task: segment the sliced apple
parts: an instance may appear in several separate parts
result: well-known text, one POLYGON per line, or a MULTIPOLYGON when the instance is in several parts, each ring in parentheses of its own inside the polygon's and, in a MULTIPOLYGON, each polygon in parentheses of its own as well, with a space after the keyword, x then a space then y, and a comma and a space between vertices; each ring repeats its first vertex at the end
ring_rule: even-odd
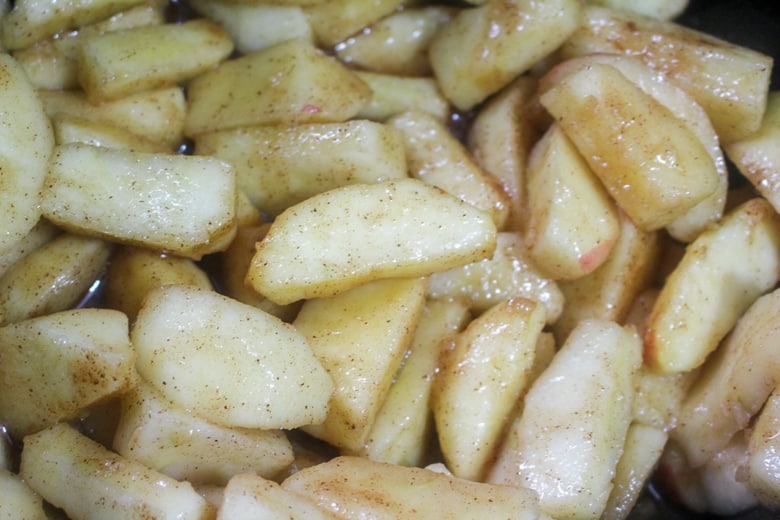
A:
POLYGON ((668 108, 649 95, 617 69, 609 65, 594 63, 567 75, 540 97, 540 101, 552 114, 618 204, 642 229, 651 230, 664 227, 686 213, 713 193, 720 182, 716 167, 709 152, 697 135, 668 108))
POLYGON ((700 375, 684 401, 680 413, 679 423, 671 434, 685 451, 689 462, 695 467, 700 466, 724 448, 735 434, 748 426, 751 420, 761 409, 773 389, 780 381, 780 290, 776 290, 755 301, 740 319, 735 328, 704 366, 700 375))
POLYGON ((409 520, 428 520, 432 518, 508 518, 519 520, 539 520, 548 518, 539 511, 538 499, 532 491, 521 488, 481 483, 457 478, 427 469, 406 467, 377 462, 357 457, 339 457, 303 470, 284 480, 281 488, 303 495, 325 509, 347 518, 360 518, 367 517, 379 520, 395 520, 402 518, 409 520))
POLYGON ((335 389, 329 403, 330 411, 323 422, 303 427, 306 432, 335 446, 353 453, 362 449, 408 348, 423 309, 426 280, 421 278, 379 280, 365 284, 330 298, 306 300, 293 324, 299 332, 305 336, 314 354, 333 380, 335 389))
POLYGON ((725 144, 724 149, 728 157, 751 183, 760 194, 770 201, 777 211, 780 207, 780 91, 768 93, 767 107, 759 129, 742 139, 725 144))
POLYGON ((131 333, 131 340, 138 354, 137 368, 139 373, 167 398, 186 410, 221 425, 251 428, 291 428, 323 421, 328 412, 328 402, 333 391, 333 382, 315 356, 303 335, 288 324, 260 310, 220 295, 213 291, 189 285, 169 285, 155 289, 147 295, 131 333))
POLYGON ((490 257, 495 249, 496 229, 489 215, 431 185, 412 178, 381 183, 350 185, 317 195, 289 208, 276 218, 265 238, 258 244, 255 256, 247 274, 247 281, 258 292, 280 305, 301 299, 331 296, 375 279, 424 276, 428 274, 490 257))
POLYGON ((49 503, 63 510, 72 518, 111 518, 121 520, 129 520, 146 517, 159 518, 187 517, 196 520, 207 520, 214 517, 214 509, 193 488, 190 483, 177 481, 142 464, 120 456, 87 437, 65 423, 60 423, 45 430, 25 437, 21 460, 20 476, 49 503))
POLYGON ((40 100, 21 66, 9 54, 0 54, 0 79, 3 85, 0 95, 0 112, 4 115, 0 120, 0 211, 3 216, 3 226, 0 232, 0 251, 6 250, 22 239, 37 223, 41 216, 40 201, 40 192, 43 186, 49 160, 54 149, 54 134, 40 100))
POLYGON ((557 65, 543 77, 540 83, 540 90, 545 91, 568 75, 577 70, 593 64, 602 64, 614 67, 643 91, 667 108, 692 132, 696 135, 709 153, 718 175, 718 184, 713 193, 669 224, 667 228, 670 234, 679 241, 689 242, 708 226, 718 220, 723 214, 728 186, 728 174, 725 161, 718 137, 707 114, 691 95, 635 57, 618 54, 606 54, 598 53, 567 60, 557 65))
POLYGON ((755 198, 735 208, 717 225, 704 232, 688 246, 682 259, 666 281, 652 310, 644 336, 644 358, 649 367, 668 373, 692 370, 701 365, 735 324, 737 320, 760 295, 774 287, 780 274, 780 217, 765 199, 755 198))
POLYGON ((528 392, 522 414, 513 424, 488 481, 530 488, 538 493, 542 511, 555 518, 596 519, 602 515, 613 486, 613 480, 631 421, 631 408, 635 375, 641 363, 641 341, 633 327, 624 328, 613 322, 597 320, 583 320, 573 332, 528 392))
POLYGON ((580 26, 561 48, 564 57, 600 52, 629 54, 637 57, 690 93, 707 112, 722 142, 726 143, 743 138, 758 129, 765 109, 772 67, 771 57, 741 46, 736 45, 670 21, 659 20, 627 11, 587 5, 583 11, 580 26))
POLYGON ((391 118, 386 124, 400 131, 405 147, 410 175, 438 187, 472 205, 491 214, 497 227, 502 230, 507 218, 509 210, 507 197, 497 182, 476 164, 467 150, 452 134, 444 123, 426 112, 418 111, 409 111, 391 118))
POLYGON ((445 96, 459 109, 468 110, 502 88, 560 46, 577 27, 581 12, 581 3, 573 0, 557 0, 542 2, 527 0, 494 0, 474 8, 462 10, 438 31, 431 44, 429 54, 434 74, 445 96))
POLYGON ((460 298, 465 300, 475 312, 482 312, 508 298, 520 296, 536 300, 545 304, 547 324, 552 324, 560 316, 564 303, 563 295, 556 281, 541 274, 539 270, 531 261, 522 234, 515 232, 502 232, 497 234, 497 246, 492 257, 447 270, 433 273, 428 288, 429 296, 436 298, 460 298))
POLYGON ((591 273, 607 260, 620 233, 620 225, 616 206, 588 165, 558 125, 554 124, 534 146, 528 160, 526 173, 527 183, 527 223, 525 229, 525 239, 531 259, 541 272, 553 279, 576 279, 591 273))
POLYGON ((373 460, 409 466, 420 466, 428 459, 428 452, 434 431, 430 408, 430 397, 434 381, 439 370, 439 359, 443 349, 449 346, 445 339, 461 330, 470 316, 466 304, 457 300, 428 300, 424 307, 408 353, 378 413, 363 448, 357 453, 373 460))
POLYGON ((434 384, 431 403, 441 448, 447 466, 455 476, 472 480, 481 480, 488 464, 498 447, 510 413, 529 384, 538 338, 545 324, 544 307, 538 302, 523 298, 512 298, 493 307, 471 322, 465 330, 450 340, 449 348, 443 352, 440 369, 434 384))

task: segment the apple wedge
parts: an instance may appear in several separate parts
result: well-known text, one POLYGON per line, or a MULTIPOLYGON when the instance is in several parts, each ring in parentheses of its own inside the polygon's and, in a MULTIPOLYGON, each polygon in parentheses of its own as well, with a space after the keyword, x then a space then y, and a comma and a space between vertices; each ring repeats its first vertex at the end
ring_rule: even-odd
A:
POLYGON ((564 297, 556 282, 541 274, 539 270, 531 261, 521 233, 516 232, 499 232, 496 238, 497 243, 494 254, 488 258, 443 271, 432 273, 427 291, 431 298, 448 299, 453 298, 464 299, 475 313, 480 313, 509 298, 516 297, 524 297, 541 302, 545 307, 545 314, 548 325, 554 323, 561 314, 564 304, 564 297))
POLYGON ((120 414, 111 446, 119 454, 178 480, 185 480, 193 484, 211 484, 223 486, 236 474, 249 472, 270 478, 287 467, 293 460, 292 446, 283 432, 277 429, 252 429, 221 426, 186 411, 167 400, 146 381, 140 380, 134 389, 122 395, 120 402, 120 414))
POLYGON ((431 185, 412 178, 381 183, 350 185, 317 195, 289 208, 276 218, 265 238, 258 243, 255 256, 247 274, 247 282, 262 295, 280 304, 290 303, 300 299, 331 296, 375 279, 423 276, 427 274, 491 257, 495 247, 496 229, 489 215, 431 185))
POLYGON ((206 289, 214 289, 207 273, 191 259, 159 252, 154 250, 132 246, 126 246, 118 249, 111 259, 106 276, 105 289, 105 300, 108 307, 125 312, 132 324, 147 293, 160 286, 174 284, 190 284, 206 289))
POLYGON ((176 24, 151 25, 94 35, 86 38, 80 43, 77 54, 79 82, 91 103, 121 98, 137 92, 175 85, 189 80, 215 66, 230 55, 233 50, 233 43, 229 35, 217 25, 205 19, 199 19, 176 24))
POLYGON ((769 92, 766 110, 758 130, 742 139, 725 144, 724 149, 728 157, 751 183, 760 194, 770 201, 776 210, 780 209, 780 156, 780 91, 769 92))
POLYGON ((28 256, 38 249, 52 240, 63 231, 45 219, 40 219, 36 225, 20 240, 11 247, 0 252, 0 277, 4 276, 7 271, 18 261, 28 256))
POLYGON ((21 0, 15 2, 12 10, 2 18, 2 26, 0 30, 4 46, 10 50, 20 49, 60 32, 69 30, 107 18, 116 13, 127 9, 143 2, 143 0, 89 0, 74 2, 60 3, 55 0, 21 0))
POLYGON ((599 180, 558 124, 553 124, 532 149, 527 162, 526 181, 527 222, 525 228, 525 239, 532 261, 544 275, 556 280, 573 280, 591 273, 607 260, 620 233, 620 225, 617 208, 599 180))
POLYGON ((608 257, 597 269, 586 275, 573 280, 562 280, 558 284, 565 301, 562 313, 554 325, 553 330, 558 341, 562 343, 580 320, 588 318, 606 319, 624 323, 632 304, 639 293, 650 285, 659 261, 661 250, 660 231, 642 231, 623 213, 619 211, 619 235, 608 257))
POLYGON ((120 456, 87 437, 65 423, 60 423, 45 430, 25 437, 21 459, 20 476, 49 503, 63 510, 72 518, 92 519, 109 518, 120 520, 129 520, 141 518, 189 518, 195 520, 208 520, 214 517, 214 509, 193 488, 190 483, 177 481, 142 464, 120 456))
POLYGON ((312 299, 304 303, 293 325, 307 340, 314 354, 331 378, 335 388, 329 403, 329 413, 323 422, 304 426, 304 431, 352 454, 363 448, 406 352, 411 345, 415 329, 422 313, 425 300, 425 278, 375 280, 330 298, 312 299))
POLYGON ((579 27, 562 46, 562 56, 569 57, 597 53, 613 53, 633 55, 687 91, 707 112, 722 142, 726 143, 743 138, 758 129, 765 109, 772 67, 771 57, 682 26, 674 22, 659 20, 626 11, 586 5, 579 27))
POLYGON ((300 471, 282 482, 282 488, 299 494, 343 518, 370 518, 378 520, 428 520, 434 518, 478 518, 482 519, 511 518, 517 520, 550 520, 539 509, 538 500, 533 492, 527 489, 482 483, 461 479, 427 469, 398 466, 356 457, 339 457, 300 471))
POLYGON ((229 34, 235 45, 236 51, 242 55, 250 54, 289 39, 300 39, 306 41, 313 41, 312 29, 303 8, 295 2, 225 2, 217 0, 190 0, 187 5, 192 7, 195 11, 219 25, 229 34))
POLYGON ((217 157, 233 165, 238 187, 244 191, 256 207, 273 216, 313 195, 349 184, 380 182, 408 177, 404 145, 399 132, 385 125, 365 120, 353 120, 342 123, 323 123, 317 124, 253 126, 222 130, 199 134, 195 139, 195 154, 217 157))
POLYGON ((198 76, 188 84, 188 108, 184 133, 191 138, 202 132, 253 125, 290 124, 343 121, 352 117, 370 100, 371 91, 356 75, 335 59, 326 55, 310 42, 299 39, 291 39, 241 57, 223 62, 218 66, 198 76))
POLYGON ((251 428, 291 428, 323 421, 328 412, 328 402, 333 391, 333 383, 325 370, 315 357, 303 335, 288 324, 260 310, 220 295, 213 291, 187 285, 168 285, 154 290, 146 296, 131 333, 131 340, 138 354, 137 371, 167 398, 186 410, 221 425, 251 428))
POLYGON ((44 215, 55 224, 78 233, 105 238, 111 241, 139 245, 197 259, 208 253, 223 249, 235 233, 235 216, 236 196, 235 175, 231 165, 221 160, 209 157, 134 152, 80 144, 57 146, 49 168, 41 204, 44 215))
POLYGON ((339 520, 336 514, 318 506, 310 499, 299 494, 283 488, 276 482, 251 473, 242 473, 232 478, 224 489, 223 496, 217 515, 216 520, 243 520, 280 519, 285 518, 307 520, 339 520))
POLYGON ((88 407, 129 390, 136 383, 134 365, 136 357, 128 336, 128 320, 121 312, 105 309, 76 309, 27 320, 0 328, 0 380, 3 390, 0 394, 0 419, 12 436, 17 439, 60 422, 75 419, 83 414, 88 407))
POLYGON ((502 229, 509 213, 507 197, 496 180, 479 167, 463 145, 454 137, 445 124, 426 112, 418 111, 411 111, 395 116, 386 122, 389 126, 398 130, 402 138, 406 152, 409 172, 411 176, 436 186, 470 204, 482 210, 490 213, 498 229, 502 229))
POLYGON ((472 480, 481 480, 489 462, 498 448, 510 413, 529 384, 538 340, 545 323, 544 306, 538 302, 523 298, 512 298, 496 305, 472 321, 465 330, 452 338, 447 349, 442 352, 439 371, 434 382, 431 402, 442 452, 447 466, 455 476, 472 480))
POLYGON ((669 109, 612 66, 599 63, 594 63, 566 75, 539 98, 541 102, 555 118, 620 207, 643 229, 652 230, 664 227, 686 213, 713 193, 719 185, 719 175, 710 153, 695 133, 669 109))
POLYGON ((614 322, 598 320, 583 320, 574 330, 547 368, 534 383, 526 395, 523 412, 511 427, 504 445, 488 478, 489 482, 507 484, 530 488, 538 493, 542 511, 555 518, 584 519, 598 519, 603 513, 613 486, 613 480, 630 424, 635 375, 641 364, 641 341, 633 327, 622 327, 614 322))
POLYGON ((463 9, 440 29, 432 40, 429 55, 434 74, 445 96, 460 110, 468 110, 502 88, 560 46, 577 27, 581 12, 581 2, 573 0, 557 0, 542 2, 527 0, 491 0, 475 8, 463 9))
POLYGON ((331 47, 344 40, 355 33, 401 8, 408 1, 404 0, 372 0, 368 3, 364 0, 331 0, 324 2, 319 2, 305 8, 305 12, 313 31, 317 43, 324 48, 331 47))
POLYGON ((514 81, 483 104, 474 118, 467 137, 467 146, 477 164, 498 181, 508 199, 509 214, 507 218, 506 229, 513 231, 522 231, 525 221, 525 174, 528 155, 534 142, 538 139, 537 115, 531 108, 536 97, 537 80, 525 74, 514 81))
POLYGON ((49 160, 54 147, 54 134, 41 102, 21 66, 9 54, 0 54, 0 77, 3 87, 0 93, 0 170, 0 212, 3 216, 3 226, 0 232, 0 251, 6 250, 22 239, 37 223, 41 216, 40 203, 40 192, 43 186, 49 160))
POLYGON ((63 233, 49 241, 9 268, 0 279, 0 325, 18 322, 25 319, 70 309, 76 306, 99 277, 109 259, 112 249, 111 244, 100 239, 69 233, 63 233))
POLYGON ((759 412, 775 386, 780 382, 780 289, 758 298, 740 319, 734 329, 703 367, 700 375, 684 400, 679 417, 679 423, 671 434, 685 452, 690 465, 697 467, 703 464, 724 448, 735 434, 748 426, 752 418, 759 412))
POLYGON ((371 101, 359 111, 357 117, 377 121, 385 121, 394 116, 410 111, 420 111, 427 112, 440 121, 446 121, 450 114, 451 106, 441 93, 437 84, 432 77, 417 77, 403 76, 365 71, 355 71, 356 75, 369 86, 372 91, 371 101))
POLYGON ((540 80, 540 90, 545 91, 574 71, 596 64, 608 65, 615 68, 644 92, 671 111, 701 142, 709 153, 718 176, 717 188, 710 195, 669 224, 666 228, 672 236, 679 241, 690 242, 702 231, 721 217, 725 207, 728 184, 728 171, 719 139, 706 112, 691 95, 635 57, 618 54, 591 54, 566 60, 557 65, 540 80))
POLYGON ((659 429, 637 423, 632 423, 627 433, 624 448, 617 466, 612 490, 604 512, 599 520, 623 520, 628 518, 653 471, 656 467, 668 438, 667 433, 659 429))
POLYGON ((12 53, 25 70, 31 82, 38 90, 66 90, 79 88, 77 55, 80 44, 87 37, 130 28, 162 24, 166 21, 162 5, 144 2, 88 25, 82 25, 77 30, 61 32, 12 53))
POLYGON ((429 5, 419 7, 409 6, 385 17, 371 25, 369 29, 356 34, 336 45, 335 51, 340 60, 354 67, 390 75, 416 77, 430 75, 431 70, 428 55, 428 48, 431 40, 443 24, 450 20, 457 11, 453 6, 429 5))
POLYGON ((112 101, 95 104, 90 103, 83 92, 79 90, 61 91, 38 91, 47 116, 54 118, 61 114, 72 116, 100 123, 112 125, 128 131, 142 139, 157 143, 171 151, 177 148, 182 140, 184 121, 187 110, 187 105, 182 88, 177 86, 142 92, 112 101))
POLYGON ((374 460, 408 466, 421 466, 427 459, 428 451, 434 430, 430 407, 430 396, 436 375, 439 371, 439 359, 443 349, 449 345, 445 340, 462 329, 470 316, 466 304, 457 300, 428 300, 423 308, 412 342, 401 367, 395 377, 363 447, 357 454, 374 460))
POLYGON ((687 371, 700 366, 753 302, 776 284, 780 275, 780 218, 769 202, 762 198, 754 198, 739 206, 726 215, 719 224, 704 232, 686 248, 683 258, 667 279, 653 307, 644 336, 644 358, 646 364, 656 370, 669 373, 687 371))

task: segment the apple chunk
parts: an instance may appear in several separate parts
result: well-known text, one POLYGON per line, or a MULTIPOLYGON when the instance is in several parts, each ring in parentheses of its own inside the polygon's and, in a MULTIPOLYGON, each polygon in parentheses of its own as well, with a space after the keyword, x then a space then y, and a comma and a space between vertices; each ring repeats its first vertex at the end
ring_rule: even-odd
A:
POLYGON ((537 342, 545 323, 545 310, 541 303, 526 298, 511 298, 491 308, 470 323, 466 330, 455 336, 440 357, 440 369, 434 382, 431 402, 442 452, 448 467, 456 476, 473 480, 480 480, 491 458, 498 447, 510 413, 530 382, 537 342))
POLYGON ((107 518, 126 520, 142 518, 190 518, 194 520, 205 520, 213 518, 214 512, 211 506, 195 491, 190 483, 177 481, 138 462, 132 461, 114 453, 64 423, 60 423, 45 430, 25 437, 21 459, 20 476, 49 503, 64 510, 70 518, 94 519, 107 518))
POLYGON ((324 422, 303 427, 306 432, 337 447, 355 452, 362 448, 391 386, 394 377, 413 338, 413 334, 423 310, 426 280, 422 278, 378 280, 355 288, 330 298, 314 299, 305 302, 293 324, 307 339, 314 354, 331 376, 335 387, 330 403, 330 411, 324 422))
POLYGON ((527 213, 526 240, 531 258, 541 271, 553 279, 575 279, 590 273, 607 260, 620 232, 617 208, 599 180, 558 125, 554 123, 548 131, 535 145, 529 157, 526 171, 527 185, 527 213))
POLYGON ((220 295, 213 291, 187 285, 167 285, 150 292, 140 310, 130 338, 138 353, 137 368, 140 374, 167 398, 183 408, 218 424, 252 428, 291 428, 322 421, 328 413, 328 401, 333 390, 333 382, 313 354, 304 337, 290 325, 258 309, 220 295))
POLYGON ((193 79, 188 86, 189 108, 185 123, 185 135, 193 136, 206 131, 254 125, 315 123, 345 121, 353 116, 370 101, 371 91, 356 75, 335 59, 324 54, 309 42, 299 39, 291 39, 241 57, 226 61, 193 79))
POLYGON ((374 184, 361 184, 342 187, 317 195, 289 208, 276 218, 265 238, 258 243, 255 256, 247 274, 247 281, 257 291, 276 303, 283 304, 302 299, 331 296, 375 279, 422 276, 490 257, 496 245, 496 229, 489 215, 431 185, 411 178, 374 184))
POLYGON ((112 443, 112 448, 121 455, 138 462, 178 480, 186 480, 194 484, 206 484, 225 485, 232 476, 246 471, 270 478, 294 461, 292 447, 283 432, 273 429, 251 429, 220 426, 181 409, 167 400, 146 381, 140 380, 134 389, 122 395, 120 402, 120 415, 112 443))
POLYGON ((721 217, 724 210, 728 186, 728 173, 718 137, 706 112, 688 93, 658 73, 636 57, 617 54, 589 54, 581 57, 569 59, 557 65, 543 77, 540 83, 540 90, 544 91, 574 71, 595 64, 602 64, 612 66, 642 90, 668 109, 688 128, 698 137, 711 156, 718 176, 718 185, 710 195, 668 225, 667 229, 672 236, 679 241, 690 242, 702 231, 721 217))
POLYGON ((652 230, 666 226, 701 202, 715 191, 719 183, 719 176, 713 159, 698 136, 670 110, 610 65, 594 63, 567 75, 539 98, 541 102, 555 118, 617 203, 642 229, 652 230))
POLYGON ((302 470, 282 482, 282 488, 303 495, 325 509, 337 513, 342 518, 370 518, 379 520, 449 518, 510 518, 518 520, 532 520, 548 518, 540 512, 538 501, 534 493, 526 489, 474 482, 421 468, 412 468, 377 462, 355 457, 339 457, 330 461, 302 470))
POLYGON ((76 309, 27 320, 0 328, 0 420, 14 437, 18 438, 60 422, 77 418, 90 406, 130 389, 135 383, 135 354, 129 340, 127 318, 122 312, 106 309, 76 309))
POLYGON ((758 129, 765 108, 772 67, 772 58, 760 53, 668 21, 657 20, 626 11, 587 5, 583 10, 580 26, 562 47, 562 54, 567 57, 596 53, 618 53, 636 56, 646 64, 690 93, 707 112, 722 142, 726 143, 743 138, 758 129))
POLYGON ((700 366, 746 310, 758 297, 776 284, 780 275, 780 218, 770 204, 764 198, 755 198, 737 207, 724 217, 720 223, 704 232, 686 248, 683 258, 668 278, 653 307, 644 336, 644 355, 646 364, 657 370, 668 373, 687 371, 700 366))
POLYGON ((554 0, 543 2, 527 0, 493 0, 471 9, 463 9, 439 30, 432 40, 429 52, 431 64, 437 80, 445 96, 459 109, 468 110, 509 83, 515 78, 531 68, 534 63, 551 53, 576 29, 581 13, 581 2, 570 0, 554 0))
POLYGON ((759 129, 742 139, 724 145, 725 152, 739 170, 766 199, 770 201, 776 210, 780 207, 780 91, 769 92, 766 110, 759 129))
POLYGON ((678 426, 672 432, 672 436, 684 450, 691 465, 695 467, 700 466, 724 448, 735 434, 748 426, 752 417, 759 412, 776 384, 780 381, 780 289, 775 291, 755 301, 740 319, 735 328, 704 366, 699 377, 687 396, 680 411, 678 426))
POLYGON ((25 236, 36 224, 41 216, 40 203, 40 191, 43 186, 48 164, 54 145, 54 137, 51 125, 41 103, 21 66, 8 54, 0 56, 0 77, 3 87, 0 93, 0 167, 0 212, 3 216, 3 226, 0 232, 0 252, 8 249, 25 236))
POLYGON ((555 518, 596 519, 602 515, 612 488, 612 483, 630 424, 634 379, 641 363, 641 341, 633 327, 622 327, 612 321, 584 320, 574 330, 546 369, 533 384, 526 396, 523 412, 513 425, 488 481, 529 487, 538 493, 542 510, 555 518))
POLYGON ((223 248, 225 239, 232 238, 235 231, 236 184, 232 165, 214 158, 206 157, 134 152, 80 144, 57 146, 48 171, 41 204, 46 218, 67 229, 120 242, 140 245, 198 259, 204 254, 223 248))

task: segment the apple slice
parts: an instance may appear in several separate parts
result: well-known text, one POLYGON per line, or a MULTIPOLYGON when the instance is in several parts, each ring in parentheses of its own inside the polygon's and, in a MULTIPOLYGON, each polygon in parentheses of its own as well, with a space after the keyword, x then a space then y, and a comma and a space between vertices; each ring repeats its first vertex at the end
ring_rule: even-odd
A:
POLYGON ((338 514, 340 518, 370 518, 378 520, 428 520, 432 518, 511 518, 517 520, 549 520, 540 512, 538 500, 533 492, 520 488, 475 482, 454 477, 427 469, 386 464, 356 457, 338 457, 329 461, 300 471, 283 481, 282 488, 302 495, 327 510, 338 514))
POLYGON ((496 246, 496 228, 488 214, 431 185, 412 178, 381 183, 350 185, 319 194, 289 208, 276 218, 265 238, 258 243, 255 256, 247 274, 247 282, 261 294, 280 305, 301 299, 332 296, 372 280, 384 278, 416 277, 489 258, 496 246))
POLYGON ((635 57, 618 54, 590 54, 584 56, 567 60, 557 65, 543 77, 540 83, 540 90, 545 91, 574 71, 596 64, 610 65, 618 70, 643 91, 667 108, 692 132, 697 136, 709 153, 718 175, 718 184, 713 193, 669 224, 666 228, 675 239, 685 242, 690 242, 702 231, 721 217, 725 207, 728 184, 728 174, 725 161, 718 137, 706 112, 691 95, 635 57))
POLYGON ((700 375, 684 401, 680 413, 678 426, 672 431, 672 436, 685 451, 689 462, 695 467, 700 466, 724 448, 735 434, 748 426, 751 420, 761 409, 773 389, 780 381, 780 290, 776 290, 755 301, 740 319, 735 328, 704 366, 700 375))
POLYGON ((502 88, 560 46, 577 27, 581 12, 581 2, 574 0, 556 0, 541 2, 530 0, 495 0, 471 9, 463 9, 439 30, 431 43, 429 54, 434 74, 445 96, 460 110, 468 110, 502 88))
POLYGON ((771 57, 671 22, 659 20, 626 11, 593 6, 585 6, 580 26, 562 47, 562 55, 568 57, 591 54, 598 52, 626 54, 638 57, 646 64, 690 93, 707 112, 722 142, 726 143, 743 138, 758 129, 765 109, 772 67, 771 57))
POLYGON ((737 167, 742 174, 748 179, 758 192, 771 202, 776 210, 780 209, 780 153, 780 92, 769 92, 767 106, 760 128, 755 132, 742 139, 724 145, 724 149, 728 157, 737 167))
POLYGON ((574 330, 543 373, 539 377, 526 395, 523 412, 512 426, 488 481, 531 488, 538 493, 542 510, 554 518, 597 519, 603 513, 613 486, 612 482, 631 421, 635 375, 641 364, 641 341, 633 327, 622 327, 614 322, 598 320, 583 320, 574 330))
POLYGON ((452 338, 448 349, 442 353, 439 372, 434 383, 431 402, 440 444, 447 466, 457 477, 480 481, 491 458, 497 450, 510 413, 529 385, 538 340, 545 323, 544 306, 533 300, 522 298, 511 298, 491 308, 472 321, 464 331, 452 338))
POLYGON ((720 223, 704 232, 688 246, 681 261, 667 279, 653 307, 644 336, 644 357, 646 364, 656 370, 669 373, 687 371, 700 366, 735 324, 737 320, 760 295, 774 287, 780 274, 780 218, 769 202, 762 198, 755 198, 737 207, 724 217, 720 223))
POLYGON ((0 76, 3 86, 0 92, 0 113, 4 114, 0 122, 0 206, 0 212, 3 216, 3 226, 0 232, 0 252, 7 250, 24 237, 37 223, 41 216, 40 201, 40 192, 43 186, 49 160, 54 147, 54 136, 51 124, 34 89, 21 66, 9 54, 0 54, 0 76))
POLYGON ((621 208, 643 229, 652 230, 666 226, 704 200, 716 190, 720 181, 717 170, 710 154, 698 136, 668 108, 647 93, 613 66, 593 63, 564 77, 540 97, 541 102, 555 118, 621 208))
POLYGON ((292 428, 323 421, 328 412, 328 402, 333 389, 333 382, 316 358, 304 336, 288 324, 258 309, 223 296, 213 291, 190 285, 167 285, 151 291, 144 300, 131 333, 132 343, 138 355, 136 366, 139 373, 169 400, 186 410, 221 425, 251 428, 292 428))
POLYGON ((620 233, 620 225, 616 205, 578 151, 557 124, 553 124, 532 150, 527 165, 527 224, 525 230, 529 253, 536 266, 549 277, 556 280, 572 280, 591 273, 607 260, 620 233))
POLYGON ((25 437, 21 459, 20 476, 49 503, 64 510, 70 518, 131 520, 141 518, 190 518, 194 520, 205 520, 213 518, 214 510, 194 489, 190 483, 177 481, 142 464, 120 456, 80 433, 66 423, 60 423, 45 430, 25 437))
POLYGON ((303 427, 307 433, 350 452, 357 452, 364 446, 379 411, 383 404, 411 341, 425 301, 425 278, 379 280, 365 284, 330 298, 314 299, 305 302, 293 324, 306 338, 314 354, 333 380, 335 389, 329 403, 330 411, 323 422, 303 427))

